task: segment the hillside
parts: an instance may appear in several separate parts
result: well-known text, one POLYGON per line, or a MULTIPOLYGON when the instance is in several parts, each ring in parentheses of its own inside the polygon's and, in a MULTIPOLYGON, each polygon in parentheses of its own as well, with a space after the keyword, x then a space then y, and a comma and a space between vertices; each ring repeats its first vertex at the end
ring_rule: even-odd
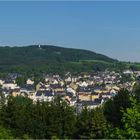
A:
POLYGON ((117 62, 117 60, 112 59, 104 55, 95 53, 91 51, 79 49, 66 48, 48 45, 41 45, 41 47, 40 47, 36 45, 30 45, 32 46, 16 47, 0 47, 0 70, 5 70, 18 67, 18 68, 22 68, 24 67, 30 69, 35 68, 35 70, 38 69, 44 70, 53 71, 53 69, 57 69, 57 71, 61 71, 62 69, 66 71, 70 69, 74 70, 72 69, 83 71, 87 71, 89 67, 90 71, 91 70, 94 63, 100 61, 98 62, 103 62, 108 63, 117 62))
POLYGON ((77 49, 65 48, 53 46, 47 45, 42 45, 40 49, 38 46, 16 47, 0 47, 0 65, 8 65, 29 64, 44 63, 51 62, 49 63, 56 62, 70 62, 68 61, 76 62, 82 60, 101 60, 109 62, 113 62, 114 60, 106 56, 90 51, 77 49))

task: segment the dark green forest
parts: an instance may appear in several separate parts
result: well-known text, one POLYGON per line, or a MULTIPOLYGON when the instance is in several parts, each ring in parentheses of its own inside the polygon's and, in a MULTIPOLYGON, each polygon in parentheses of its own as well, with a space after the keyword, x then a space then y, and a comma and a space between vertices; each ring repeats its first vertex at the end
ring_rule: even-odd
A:
POLYGON ((113 98, 104 103, 100 108, 89 109, 85 106, 80 114, 76 114, 74 107, 71 107, 58 96, 51 102, 39 102, 33 103, 33 101, 27 97, 19 96, 15 97, 9 96, 7 102, 1 94, 0 103, 0 138, 10 139, 14 138, 15 139, 139 139, 140 137, 140 88, 138 85, 132 93, 131 93, 124 89, 120 90, 118 94, 113 98))
POLYGON ((108 57, 91 51, 85 50, 76 49, 57 47, 58 46, 45 45, 41 45, 41 48, 38 47, 38 45, 31 45, 33 46, 19 47, 0 47, 0 65, 37 65, 38 63, 40 64, 44 64, 55 62, 76 62, 80 60, 103 60, 109 62, 111 62, 116 61, 108 57))
POLYGON ((16 71, 22 72, 26 71, 31 72, 31 73, 35 71, 40 72, 48 71, 46 72, 54 73, 58 72, 58 73, 67 71, 76 72, 98 70, 102 70, 109 66, 109 65, 113 63, 117 63, 119 61, 110 58, 104 55, 98 54, 94 52, 86 50, 75 49, 59 47, 55 46, 47 45, 42 45, 39 49, 38 45, 30 45, 32 46, 20 47, 0 47, 0 71, 3 72, 7 72, 16 71))
POLYGON ((1 73, 18 72, 23 74, 27 73, 29 74, 42 73, 46 72, 48 73, 63 74, 68 71, 72 73, 87 72, 99 71, 110 70, 117 71, 121 71, 125 69, 140 70, 140 64, 138 63, 123 62, 116 60, 113 59, 101 54, 98 54, 94 52, 86 50, 67 48, 60 47, 48 45, 41 45, 40 49, 38 45, 30 45, 32 46, 18 47, 0 47, 0 71, 1 73))

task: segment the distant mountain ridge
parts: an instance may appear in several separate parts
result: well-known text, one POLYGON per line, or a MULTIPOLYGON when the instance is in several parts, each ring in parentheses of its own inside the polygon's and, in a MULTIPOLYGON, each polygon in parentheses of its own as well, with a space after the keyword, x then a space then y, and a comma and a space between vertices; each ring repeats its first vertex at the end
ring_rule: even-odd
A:
POLYGON ((100 54, 87 50, 77 49, 60 47, 51 45, 29 45, 31 46, 17 47, 0 47, 0 68, 14 66, 38 66, 50 64, 52 65, 61 64, 69 62, 78 62, 82 60, 99 60, 109 62, 115 62, 118 60, 115 60, 104 55, 100 54))

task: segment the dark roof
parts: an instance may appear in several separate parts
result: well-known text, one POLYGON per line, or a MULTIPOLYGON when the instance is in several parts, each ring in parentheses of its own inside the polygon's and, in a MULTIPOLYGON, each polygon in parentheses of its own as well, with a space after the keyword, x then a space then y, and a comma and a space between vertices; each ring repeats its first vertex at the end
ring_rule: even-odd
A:
POLYGON ((67 92, 66 95, 70 97, 73 97, 73 93, 71 92, 67 92))
POLYGON ((16 78, 21 76, 21 74, 17 73, 9 73, 7 77, 11 79, 16 79, 16 78))
POLYGON ((93 90, 101 90, 103 88, 99 86, 97 86, 93 88, 95 89, 93 90))
POLYGON ((50 84, 50 87, 53 89, 60 88, 64 88, 59 84, 50 84))
POLYGON ((4 81, 5 79, 6 78, 2 78, 1 76, 0 80, 4 81))
POLYGON ((47 91, 49 90, 39 91, 41 90, 37 91, 36 96, 42 96, 40 95, 49 96, 53 96, 53 95, 52 91, 47 91))
POLYGON ((46 96, 53 96, 53 95, 52 91, 45 91, 44 94, 46 96))
POLYGON ((8 84, 10 83, 14 83, 12 79, 8 78, 6 80, 5 78, 5 83, 8 84))
POLYGON ((21 86, 21 89, 24 90, 31 91, 35 91, 34 85, 29 84, 25 84, 21 86))
POLYGON ((38 91, 37 90, 36 96, 41 96, 42 94, 42 92, 38 91))
POLYGON ((92 85, 88 85, 87 88, 90 88, 92 91, 94 88, 94 86, 92 85))
POLYGON ((67 94, 63 91, 58 91, 53 94, 58 95, 62 96, 67 94))
POLYGON ((80 87, 79 90, 79 92, 91 92, 91 89, 86 87, 80 87))
POLYGON ((102 99, 98 99, 98 98, 94 100, 94 103, 99 104, 101 104, 102 99))
POLYGON ((2 93, 5 94, 11 94, 12 92, 12 90, 10 89, 2 89, 2 93))

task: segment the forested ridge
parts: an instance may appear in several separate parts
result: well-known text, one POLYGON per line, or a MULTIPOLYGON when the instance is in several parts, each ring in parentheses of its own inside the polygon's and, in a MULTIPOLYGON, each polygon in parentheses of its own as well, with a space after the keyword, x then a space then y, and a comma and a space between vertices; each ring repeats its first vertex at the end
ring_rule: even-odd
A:
POLYGON ((42 46, 34 45, 30 45, 32 46, 20 47, 0 47, 0 64, 5 64, 6 66, 8 61, 10 65, 16 64, 14 65, 23 64, 32 64, 36 63, 36 60, 39 63, 49 63, 50 61, 53 62, 66 62, 70 61, 75 62, 81 60, 102 60, 110 62, 116 61, 104 55, 98 54, 94 52, 86 50, 78 49, 66 48, 54 46, 48 45, 40 45, 42 46))
POLYGON ((0 47, 0 73, 18 72, 21 73, 28 73, 32 74, 37 73, 44 73, 44 72, 56 74, 62 74, 62 75, 66 72, 77 73, 84 72, 103 71, 107 70, 112 71, 122 71, 125 69, 140 70, 140 63, 124 62, 120 61, 110 58, 107 56, 100 54, 87 50, 68 48, 61 47, 49 45, 29 45, 31 46, 15 47, 10 47, 6 46, 4 47, 0 47))
POLYGON ((117 60, 112 59, 104 55, 98 54, 94 52, 86 50, 78 49, 66 48, 48 45, 40 45, 42 46, 34 45, 30 45, 32 46, 18 47, 0 47, 0 71, 8 71, 17 69, 20 70, 22 69, 27 70, 31 70, 35 69, 37 71, 60 72, 59 71, 65 72, 63 71, 78 71, 76 70, 83 71, 89 71, 93 69, 93 62, 91 62, 91 60, 103 61, 111 63, 113 62, 117 62, 117 60), (82 61, 87 61, 85 62, 82 61), (85 63, 86 63, 86 67, 85 64, 85 63))

